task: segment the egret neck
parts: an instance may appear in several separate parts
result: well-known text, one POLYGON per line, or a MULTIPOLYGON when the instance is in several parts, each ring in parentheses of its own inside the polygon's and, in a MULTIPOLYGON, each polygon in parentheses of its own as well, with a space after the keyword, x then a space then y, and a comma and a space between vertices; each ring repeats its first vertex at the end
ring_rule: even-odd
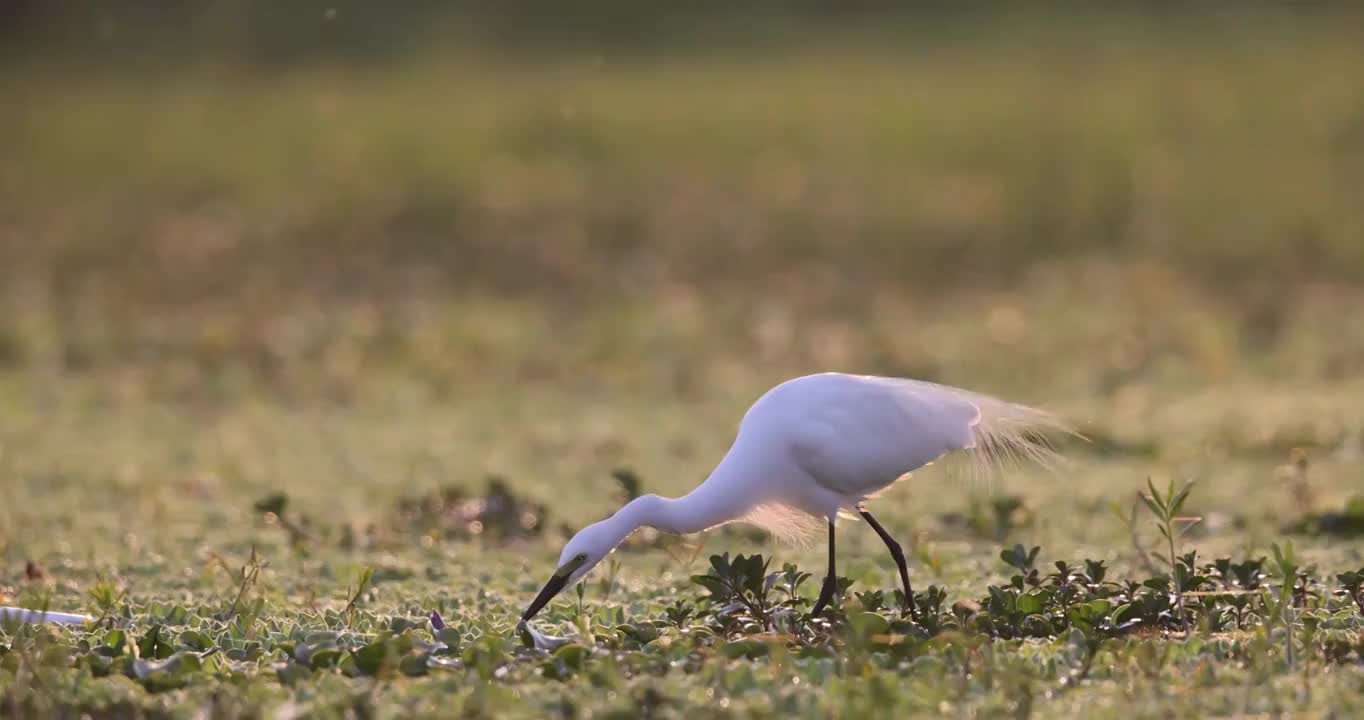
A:
POLYGON ((668 534, 692 534, 743 518, 760 498, 754 496, 753 488, 760 485, 745 475, 763 473, 764 469, 746 461, 742 453, 730 452, 704 482, 686 495, 676 498, 667 498, 656 495, 644 495, 636 498, 601 523, 610 533, 603 533, 611 548, 616 547, 637 529, 647 526, 668 534))
POLYGON ((745 475, 763 470, 732 451, 702 484, 686 495, 678 498, 644 495, 636 498, 608 518, 582 529, 567 544, 560 560, 560 566, 521 616, 522 624, 529 620, 560 592, 581 577, 636 530, 647 526, 673 535, 694 533, 743 518, 761 498, 754 495, 755 483, 743 482, 745 475))

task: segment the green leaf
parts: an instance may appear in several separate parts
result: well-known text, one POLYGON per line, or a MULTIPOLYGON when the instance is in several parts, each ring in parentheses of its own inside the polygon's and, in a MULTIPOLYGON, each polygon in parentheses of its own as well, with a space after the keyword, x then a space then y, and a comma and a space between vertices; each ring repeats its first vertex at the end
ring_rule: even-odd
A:
POLYGON ((436 635, 436 639, 447 646, 448 650, 443 652, 446 654, 453 654, 458 652, 462 640, 461 633, 456 628, 447 626, 439 631, 436 635))
POLYGON ((142 682, 149 690, 158 691, 178 688, 188 684, 190 675, 202 669, 202 662, 196 653, 182 652, 175 654, 164 660, 154 661, 139 659, 132 660, 131 671, 132 676, 142 682))
POLYGON ((753 659, 763 657, 769 654, 771 649, 767 643, 751 639, 744 639, 725 644, 720 649, 721 654, 727 658, 736 659, 742 657, 753 659))
POLYGON ((989 610, 992 614, 1001 615, 1010 615, 1016 611, 1016 598, 1013 590, 991 585, 987 588, 990 595, 989 610))
POLYGON ((1033 593, 1026 593, 1019 596, 1015 602, 1015 606, 1018 612, 1028 615, 1037 614, 1042 612, 1044 605, 1042 598, 1033 593))
POLYGON ((1158 518, 1164 519, 1166 515, 1163 506, 1150 496, 1139 494, 1138 496, 1143 502, 1152 514, 1158 518))
POLYGON ((179 635, 178 641, 180 644, 198 651, 205 651, 214 646, 213 641, 205 634, 197 630, 186 630, 179 635))
POLYGON ((418 677, 428 674, 428 665, 426 657, 413 654, 403 655, 398 664, 398 671, 405 676, 412 677, 418 677))
POLYGON ((1196 481, 1189 481, 1170 504, 1171 511, 1171 515, 1178 515, 1194 486, 1196 481))
MULTIPOLYGON (((353 654, 344 656, 336 668, 344 675, 353 678, 361 676, 365 674, 360 670, 353 654)), ((304 670, 308 670, 305 666, 304 670)))
POLYGON ((722 580, 710 575, 692 575, 691 581, 706 588, 712 597, 718 599, 728 598, 730 594, 722 580))
POLYGON ((1276 563, 1286 575, 1289 568, 1296 569, 1293 546, 1291 541, 1288 541, 1282 549, 1276 542, 1272 546, 1272 550, 1275 557, 1276 563))
POLYGON ((1038 614, 1026 616, 1022 623, 1022 629, 1025 633, 1034 637, 1046 637, 1054 634, 1055 630, 1054 626, 1045 616, 1038 614))
POLYGON ((847 613, 847 623, 857 637, 865 638, 886 633, 889 629, 889 621, 878 613, 860 610, 853 610, 847 613))
POLYGON ((588 651, 585 646, 574 644, 569 644, 558 648, 554 651, 553 656, 567 667, 576 671, 582 669, 583 663, 588 651))
POLYGON ((389 651, 389 645, 386 639, 380 639, 361 648, 352 654, 356 667, 360 672, 366 675, 374 675, 379 673, 387 660, 389 651))
POLYGON ((137 642, 138 654, 140 658, 160 660, 170 656, 174 651, 166 647, 161 641, 161 625, 152 625, 150 630, 137 642))
POLYGON ((109 632, 104 636, 104 644, 110 651, 110 656, 120 656, 124 654, 127 648, 127 637, 125 631, 116 629, 109 632))
POLYGON ((727 578, 730 574, 730 564, 727 552, 723 555, 715 554, 710 557, 710 563, 716 574, 719 578, 727 578))
POLYGON ((315 670, 338 666, 343 657, 343 653, 341 649, 333 647, 325 647, 313 651, 307 659, 308 668, 315 670))
POLYGON ((1092 626, 1107 616, 1113 606, 1110 601, 1100 599, 1072 606, 1069 611, 1068 616, 1072 623, 1078 625, 1092 626))
POLYGON ((1119 606, 1113 611, 1111 618, 1112 622, 1115 627, 1119 627, 1137 617, 1139 610, 1134 603, 1127 603, 1119 606))

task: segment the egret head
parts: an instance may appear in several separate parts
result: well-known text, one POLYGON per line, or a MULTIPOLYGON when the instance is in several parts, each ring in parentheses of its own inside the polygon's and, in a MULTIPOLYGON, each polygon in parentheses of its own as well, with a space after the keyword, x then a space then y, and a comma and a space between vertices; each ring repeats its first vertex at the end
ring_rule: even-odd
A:
POLYGON ((521 622, 529 621, 562 590, 572 585, 582 578, 614 549, 623 538, 611 524, 610 518, 584 528, 572 537, 562 550, 557 569, 522 615, 521 622))

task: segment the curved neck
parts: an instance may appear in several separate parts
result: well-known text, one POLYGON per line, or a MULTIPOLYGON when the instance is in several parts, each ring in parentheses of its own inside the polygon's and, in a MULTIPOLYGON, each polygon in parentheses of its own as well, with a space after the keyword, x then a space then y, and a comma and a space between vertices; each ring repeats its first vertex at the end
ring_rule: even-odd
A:
POLYGON ((721 462, 706 481, 689 493, 679 498, 666 498, 655 495, 646 495, 636 498, 604 522, 610 524, 619 535, 620 541, 640 527, 647 526, 672 534, 686 534, 698 532, 739 519, 750 513, 760 499, 755 493, 759 477, 749 477, 758 469, 750 467, 730 453, 721 462))
POLYGON ((635 499, 607 520, 620 534, 621 541, 637 528, 648 526, 669 534, 687 534, 699 532, 736 519, 743 514, 736 515, 728 508, 709 501, 694 492, 680 498, 666 498, 655 495, 646 495, 635 499))

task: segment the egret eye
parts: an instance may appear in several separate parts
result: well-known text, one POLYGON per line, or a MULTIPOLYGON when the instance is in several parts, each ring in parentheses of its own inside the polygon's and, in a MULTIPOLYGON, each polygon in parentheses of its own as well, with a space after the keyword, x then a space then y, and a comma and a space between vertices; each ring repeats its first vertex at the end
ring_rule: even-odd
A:
POLYGON ((587 562, 587 555, 584 553, 580 553, 567 562, 554 573, 555 577, 566 578, 587 562))

